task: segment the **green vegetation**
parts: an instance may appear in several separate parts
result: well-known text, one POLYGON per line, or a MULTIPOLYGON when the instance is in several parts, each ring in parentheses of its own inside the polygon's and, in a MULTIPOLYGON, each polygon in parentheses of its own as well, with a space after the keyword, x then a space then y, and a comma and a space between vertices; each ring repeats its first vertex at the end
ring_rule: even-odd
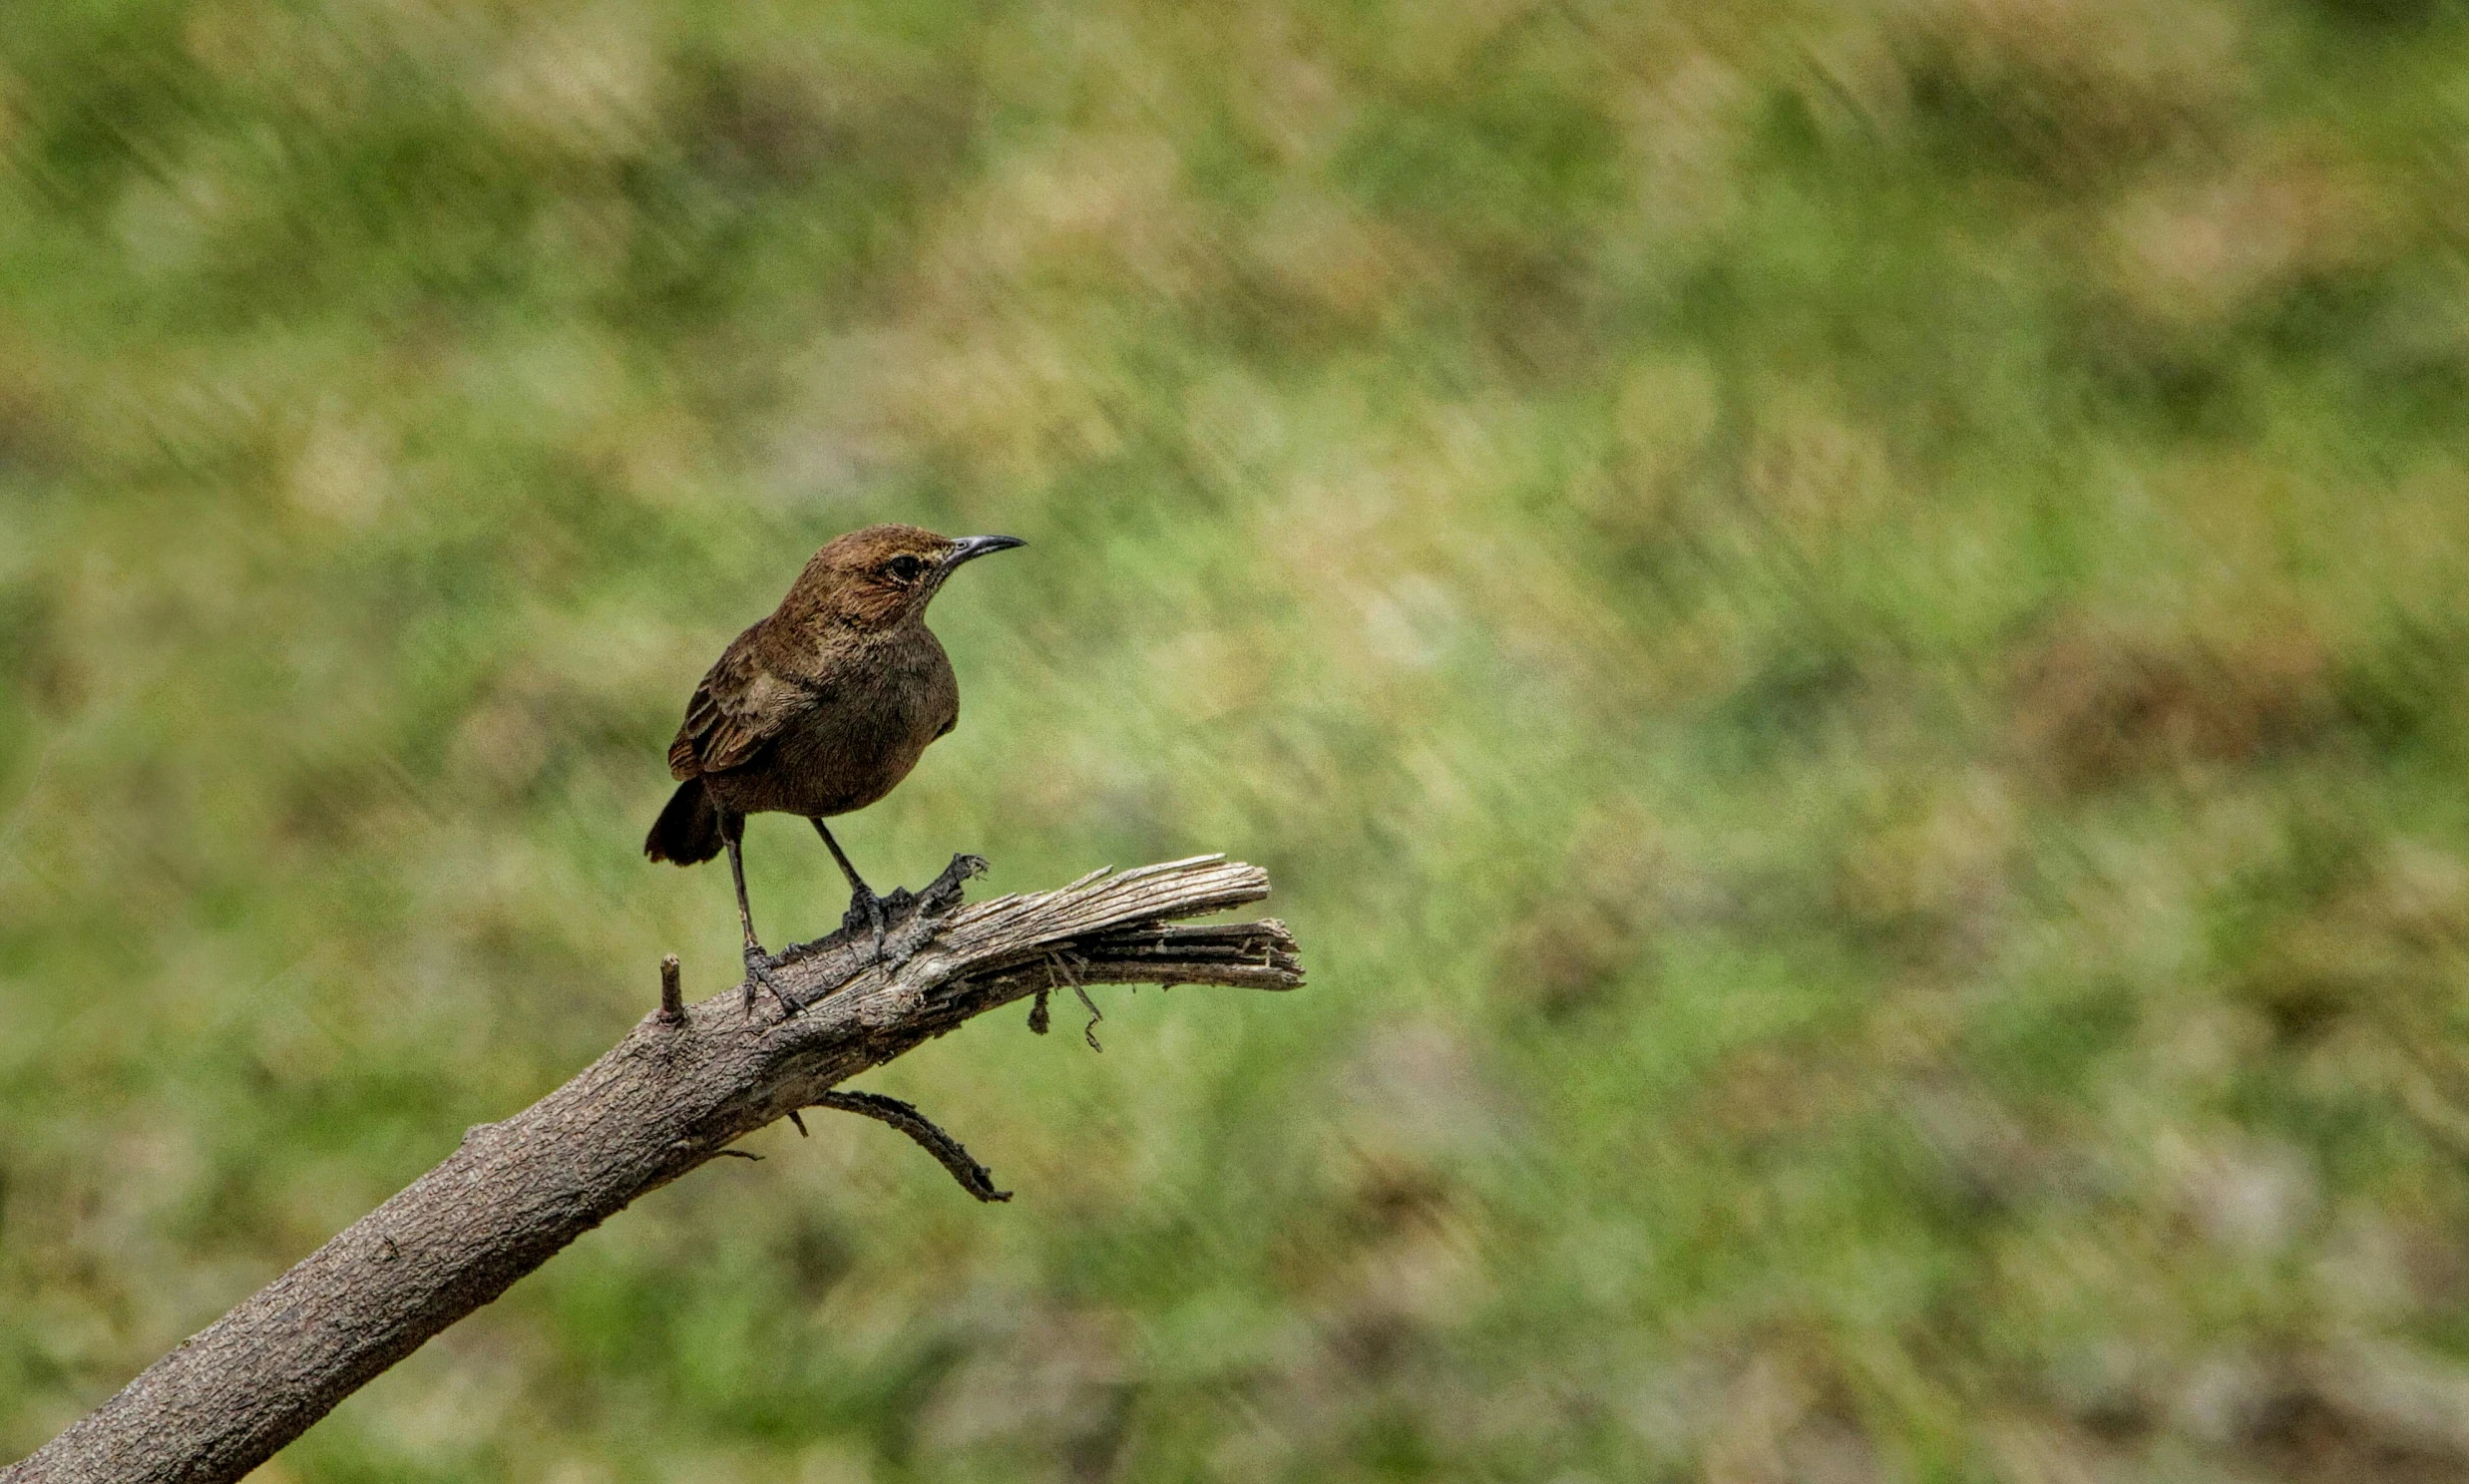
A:
MULTIPOLYGON (((929 1107, 1022 1195, 986 1210, 885 1129, 833 1119, 659 1193, 361 1393, 259 1477, 303 1481, 1643 1480, 2426 1480, 2469 1468, 2469 18, 2434 0, 1931 0, 1643 8, 1610 4, 495 4, 474 0, 40 0, 0 31, 0 1453, 21 1453, 492 1119, 554 1086, 647 1008, 664 949, 706 994, 736 977, 726 879, 641 862, 668 736, 694 676, 827 537, 877 518, 1029 538, 939 601, 965 716, 901 792, 838 833, 887 885, 980 850, 1000 891, 1210 849, 1266 864, 1314 973, 1298 996, 1111 994, 1103 1051, 989 1020, 868 1082, 929 1107)), ((757 920, 777 938, 820 931, 841 906, 835 871, 801 824, 753 826, 757 920)))

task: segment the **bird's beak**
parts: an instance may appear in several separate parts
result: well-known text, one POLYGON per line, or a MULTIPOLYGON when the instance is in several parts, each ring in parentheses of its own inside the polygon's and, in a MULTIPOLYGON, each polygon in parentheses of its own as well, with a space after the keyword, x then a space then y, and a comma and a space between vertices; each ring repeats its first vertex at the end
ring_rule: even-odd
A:
POLYGON ((965 562, 980 556, 1027 545, 1023 539, 1007 536, 978 536, 958 540, 944 559, 943 566, 947 572, 965 562))

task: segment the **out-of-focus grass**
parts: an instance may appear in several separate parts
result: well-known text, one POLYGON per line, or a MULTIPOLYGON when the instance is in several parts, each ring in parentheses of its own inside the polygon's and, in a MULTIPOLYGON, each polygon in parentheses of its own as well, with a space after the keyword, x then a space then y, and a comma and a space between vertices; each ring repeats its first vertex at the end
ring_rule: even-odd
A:
MULTIPOLYGON (((699 668, 829 535, 876 518, 1029 537, 939 602, 967 695, 963 728, 842 838, 885 881, 983 850, 1002 889, 1214 848, 1267 864, 1311 957, 1302 995, 1114 994, 1103 1054, 986 1022, 874 1079, 933 1108, 1023 1195, 990 1212, 881 1129, 831 1121, 647 1200, 355 1398, 266 1471, 294 1480, 2439 1479, 2469 1466, 2469 831, 2459 657, 2469 634, 2467 27, 2452 4, 1932 0, 1896 5, 487 5, 457 0, 51 0, 0 27, 0 1445, 23 1452, 490 1119, 547 1090, 643 1011, 665 948, 707 993, 734 977, 725 879, 638 860, 674 715, 699 668)), ((832 920, 835 874, 800 826, 753 827, 757 921, 782 938, 832 920)))

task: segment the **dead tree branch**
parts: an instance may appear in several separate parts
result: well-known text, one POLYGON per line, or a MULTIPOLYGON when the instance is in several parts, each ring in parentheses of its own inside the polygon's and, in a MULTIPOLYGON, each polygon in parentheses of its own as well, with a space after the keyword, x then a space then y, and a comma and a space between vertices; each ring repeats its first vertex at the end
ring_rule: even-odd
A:
POLYGON ((962 906, 963 885, 984 863, 962 856, 924 893, 892 899, 885 962, 871 962, 871 929, 854 942, 849 931, 790 951, 777 974, 790 1009, 765 998, 749 1015, 736 988, 681 1009, 669 995, 614 1048, 562 1087, 502 1123, 473 1126, 449 1158, 161 1360, 43 1449, 0 1473, 0 1484, 127 1484, 238 1480, 357 1388, 634 1200, 726 1152, 732 1141, 804 1107, 831 1106, 887 1121, 921 1143, 980 1200, 1003 1200, 988 1171, 915 1107, 886 1097, 831 1089, 986 1011, 1047 989, 1059 954, 1077 983, 1158 982, 1288 990, 1302 983, 1296 944, 1278 922, 1182 927, 1174 922, 1261 900, 1269 891, 1265 872, 1215 856, 1087 877, 1059 890, 962 906))

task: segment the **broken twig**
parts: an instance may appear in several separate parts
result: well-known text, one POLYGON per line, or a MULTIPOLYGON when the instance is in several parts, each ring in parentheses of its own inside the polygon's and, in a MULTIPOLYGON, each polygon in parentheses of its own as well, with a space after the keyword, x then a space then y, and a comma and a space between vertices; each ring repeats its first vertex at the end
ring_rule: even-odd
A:
POLYGON ((994 1188, 991 1171, 969 1154, 965 1147, 907 1102, 877 1094, 853 1091, 832 1091, 821 1095, 815 1104, 874 1118, 902 1131, 937 1158, 965 1190, 982 1202, 996 1203, 1012 1201, 1014 1193, 994 1188))

